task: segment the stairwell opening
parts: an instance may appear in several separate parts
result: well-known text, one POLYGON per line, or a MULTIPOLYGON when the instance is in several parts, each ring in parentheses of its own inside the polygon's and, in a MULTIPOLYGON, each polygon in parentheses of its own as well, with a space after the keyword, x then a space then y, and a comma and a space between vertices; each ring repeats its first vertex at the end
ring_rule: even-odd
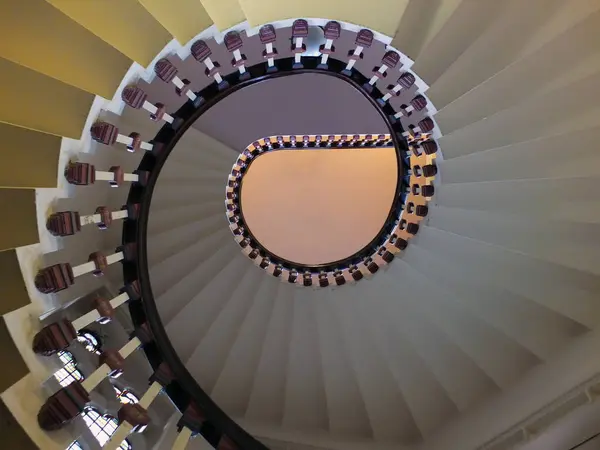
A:
POLYGON ((315 149, 304 150, 298 149, 265 153, 251 165, 242 182, 240 204, 249 229, 257 240, 267 249, 281 258, 300 264, 311 265, 326 264, 349 257, 368 245, 385 224, 394 198, 398 173, 394 147, 385 148, 315 149))

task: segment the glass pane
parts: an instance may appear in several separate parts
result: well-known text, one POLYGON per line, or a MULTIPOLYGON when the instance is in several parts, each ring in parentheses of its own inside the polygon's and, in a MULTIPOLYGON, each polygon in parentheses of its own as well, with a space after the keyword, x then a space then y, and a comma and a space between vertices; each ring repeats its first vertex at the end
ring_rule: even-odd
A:
POLYGON ((71 384, 71 383, 76 380, 66 371, 67 370, 61 369, 55 373, 55 377, 61 386, 65 387, 71 384))
POLYGON ((101 446, 105 446, 104 445, 110 438, 110 436, 104 432, 101 432, 97 437, 97 439, 101 446))
POLYGON ((87 408, 85 414, 93 421, 100 417, 100 415, 98 411, 93 408, 87 408))
POLYGON ((84 411, 84 419, 89 429, 96 438, 101 446, 105 444, 115 432, 118 426, 118 422, 116 418, 110 415, 100 415, 98 411, 93 408, 86 408, 84 411))
POLYGON ((64 379, 69 376, 68 372, 67 371, 63 369, 60 369, 54 374, 56 379, 60 382, 64 379))
POLYGON ((79 381, 84 378, 82 373, 78 370, 76 366, 76 362, 73 356, 70 352, 66 351, 62 351, 58 353, 60 361, 64 364, 63 368, 58 370, 54 375, 57 381, 64 387, 69 385, 74 381, 79 381))
POLYGON ((83 450, 82 446, 80 445, 78 441, 75 441, 69 445, 66 450, 83 450))
POLYGON ((63 364, 65 364, 73 360, 73 357, 71 353, 67 351, 59 351, 58 354, 59 358, 63 364))
POLYGON ((89 426, 90 431, 91 431, 94 436, 98 436, 102 431, 102 428, 96 423, 91 423, 89 426))
POLYGON ((105 431, 111 435, 112 435, 117 428, 118 426, 118 424, 115 419, 115 421, 109 421, 105 427, 105 431))

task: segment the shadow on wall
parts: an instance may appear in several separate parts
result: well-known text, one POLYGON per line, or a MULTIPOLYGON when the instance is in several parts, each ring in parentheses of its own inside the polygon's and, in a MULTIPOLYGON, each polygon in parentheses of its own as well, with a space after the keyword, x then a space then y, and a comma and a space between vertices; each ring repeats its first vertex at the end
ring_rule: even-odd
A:
POLYGON ((232 94, 211 108, 196 121, 193 127, 207 134, 233 148, 242 151, 250 142, 266 136, 292 134, 383 134, 389 131, 379 112, 361 92, 349 84, 330 76, 317 74, 302 74, 291 77, 284 77, 266 81, 245 88, 232 94), (293 95, 294 92, 302 92, 302 96, 293 95))

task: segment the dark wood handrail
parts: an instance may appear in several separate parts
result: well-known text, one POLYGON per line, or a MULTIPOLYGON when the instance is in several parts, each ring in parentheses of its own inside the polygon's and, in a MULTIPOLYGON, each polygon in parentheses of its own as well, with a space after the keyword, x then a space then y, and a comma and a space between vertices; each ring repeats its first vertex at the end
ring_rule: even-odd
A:
MULTIPOLYGON (((263 450, 267 448, 238 425, 226 414, 219 407, 197 383, 178 356, 169 339, 160 317, 152 291, 149 275, 147 255, 147 230, 151 199, 160 172, 170 153, 183 135, 198 118, 216 104, 237 91, 256 84, 277 78, 307 73, 316 73, 337 78, 348 83, 363 94, 379 112, 389 129, 397 153, 398 169, 398 180, 394 204, 391 209, 388 221, 402 205, 400 199, 403 186, 402 174, 406 172, 403 157, 408 148, 405 140, 402 136, 403 129, 399 121, 393 122, 390 118, 396 112, 389 104, 379 105, 376 100, 383 95, 375 86, 371 93, 362 87, 370 79, 355 70, 350 77, 340 74, 347 64, 330 57, 327 69, 316 69, 321 57, 302 57, 304 69, 292 69, 293 58, 276 60, 278 72, 268 74, 266 62, 246 68, 252 78, 239 82, 238 71, 223 77, 229 84, 229 88, 219 91, 215 82, 196 93, 206 100, 197 108, 189 101, 172 115, 182 123, 175 129, 168 123, 159 131, 153 142, 163 144, 162 151, 157 155, 148 152, 140 161, 139 170, 150 171, 150 176, 146 186, 131 186, 127 203, 140 203, 139 220, 124 222, 122 243, 137 243, 137 260, 123 264, 125 282, 139 280, 141 288, 141 300, 130 302, 129 307, 134 324, 137 328, 147 321, 154 336, 154 344, 143 347, 147 357, 154 369, 162 362, 166 362, 176 377, 167 389, 167 393, 179 410, 184 411, 190 401, 194 402, 205 415, 208 425, 203 426, 201 433, 215 447, 221 435, 227 435, 240 449, 263 450)), ((387 223, 371 244, 376 243, 392 224, 387 223)))

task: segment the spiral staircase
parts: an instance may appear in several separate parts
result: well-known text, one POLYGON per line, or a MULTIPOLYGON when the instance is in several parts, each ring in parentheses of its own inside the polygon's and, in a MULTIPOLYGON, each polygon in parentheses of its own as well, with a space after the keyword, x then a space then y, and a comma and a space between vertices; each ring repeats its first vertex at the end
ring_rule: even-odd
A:
POLYGON ((75 440, 86 450, 101 448, 80 418, 87 404, 118 416, 119 427, 103 447, 116 450, 126 437, 133 449, 419 450, 542 449, 597 448, 600 377, 600 317, 596 195, 600 164, 594 144, 600 136, 600 1, 592 0, 378 0, 365 4, 340 0, 284 2, 261 0, 134 0, 121 1, 24 0, 0 4, 1 149, 0 198, 4 213, 0 235, 1 436, 10 449, 64 450, 75 440), (262 207, 252 213, 244 188, 266 160, 307 157, 325 168, 324 154, 356 160, 355 170, 323 169, 329 185, 294 189, 285 182, 317 179, 317 172, 303 173, 300 159, 275 164, 254 191, 262 207), (341 257, 298 263, 266 242, 279 232, 281 248, 303 249, 309 257, 341 236, 356 243, 341 257), (51 375, 60 367, 59 352, 68 349, 79 357, 86 379, 60 387, 51 375), (106 346, 98 357, 81 351, 75 337, 88 326, 102 331, 106 346), (116 378, 138 388, 140 403, 121 405, 109 397, 116 378), (303 207, 313 219, 342 218, 335 226, 308 231, 297 214, 303 207), (374 211, 378 201, 384 206, 371 231, 356 212, 374 211))

